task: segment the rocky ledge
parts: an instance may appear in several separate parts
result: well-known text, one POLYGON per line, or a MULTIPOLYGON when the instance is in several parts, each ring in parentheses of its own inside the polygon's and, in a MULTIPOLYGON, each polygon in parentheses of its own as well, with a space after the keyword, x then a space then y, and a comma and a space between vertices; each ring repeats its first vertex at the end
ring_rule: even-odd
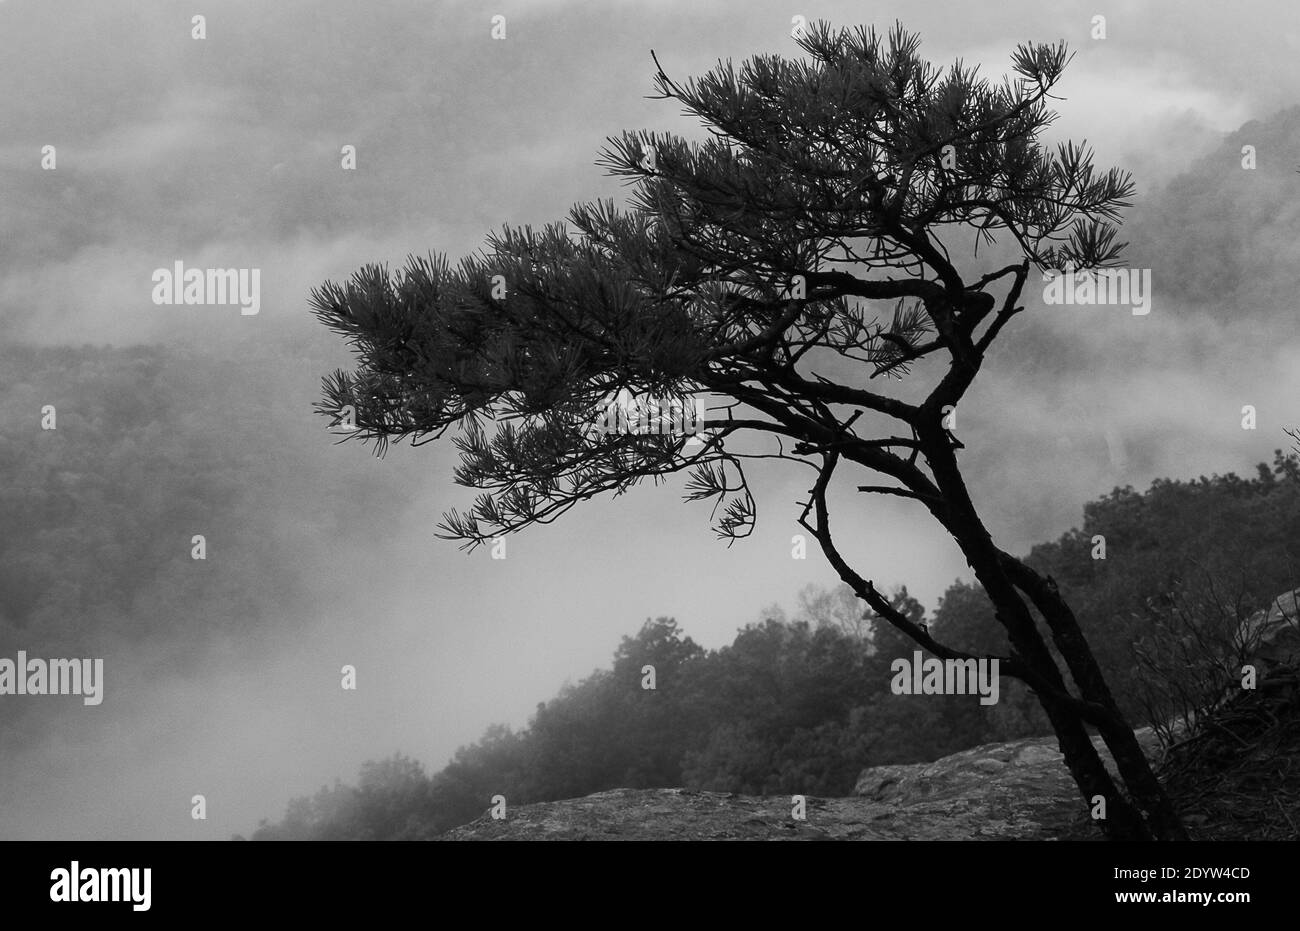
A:
MULTIPOLYGON (((929 763, 881 766, 863 771, 850 798, 806 798, 804 820, 792 818, 793 801, 789 796, 757 797, 682 789, 614 789, 582 798, 512 807, 502 821, 486 815, 436 838, 446 840, 1042 840, 1101 837, 1087 824, 1085 807, 1057 749, 1055 736, 979 746, 929 763)), ((1287 771, 1300 746, 1299 699, 1293 694, 1300 686, 1300 591, 1279 595, 1269 610, 1257 613, 1241 625, 1237 638, 1265 675, 1276 674, 1271 682, 1291 690, 1260 711, 1264 688, 1243 698, 1225 719, 1230 724, 1250 712, 1273 723, 1262 737, 1249 729, 1227 735, 1236 743, 1219 755, 1249 759, 1241 750, 1247 732, 1259 745, 1255 752, 1287 771)), ((1136 733, 1152 764, 1159 764, 1159 745, 1150 727, 1136 733)), ((1270 815, 1281 794, 1290 799, 1291 781, 1261 797, 1270 815)), ((1203 801, 1215 793, 1192 780, 1192 796, 1203 801)), ((1113 773, 1114 764, 1099 737, 1093 740, 1113 773)), ((1206 778, 1217 786, 1219 769, 1212 769, 1206 778)), ((1282 813, 1295 835, 1293 817, 1284 807, 1282 813)), ((1252 808, 1246 820, 1263 821, 1252 808)), ((1261 779, 1257 766, 1249 774, 1256 783, 1261 779)))
MULTIPOLYGON (((508 808, 506 819, 494 820, 489 814, 440 836, 444 840, 1053 840, 1076 830, 1085 810, 1052 736, 977 747, 930 763, 874 767, 863 772, 851 798, 806 798, 806 820, 792 818, 792 802, 789 796, 757 797, 685 789, 611 790, 581 798, 508 808)), ((1137 733, 1149 755, 1155 753, 1156 743, 1149 728, 1137 733)), ((1110 759, 1098 737, 1094 740, 1110 766, 1110 759)))

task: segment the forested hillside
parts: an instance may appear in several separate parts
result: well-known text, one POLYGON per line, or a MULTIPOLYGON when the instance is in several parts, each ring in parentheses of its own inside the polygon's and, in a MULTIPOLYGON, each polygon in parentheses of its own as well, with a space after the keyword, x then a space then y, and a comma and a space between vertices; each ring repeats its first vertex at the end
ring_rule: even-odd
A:
MULTIPOLYGON (((731 645, 713 652, 700 648, 668 617, 646 622, 637 635, 625 638, 611 664, 539 706, 528 727, 518 732, 497 725, 431 777, 417 761, 401 755, 364 766, 357 787, 339 784, 291 803, 282 822, 262 825, 253 839, 424 839, 480 815, 498 793, 514 804, 574 797, 612 788, 682 787, 753 794, 847 795, 865 766, 929 760, 985 742, 1048 732, 1032 699, 1016 684, 1005 681, 1000 702, 988 708, 967 696, 934 696, 921 700, 890 694, 890 661, 912 653, 911 643, 887 626, 860 622, 851 599, 839 592, 805 592, 792 620, 779 610, 740 631, 731 645), (654 666, 655 689, 643 688, 647 666, 654 666)), ((1151 636, 1172 606, 1190 606, 1207 625, 1219 619, 1210 608, 1219 603, 1241 619, 1300 582, 1294 541, 1300 528, 1300 459, 1278 452, 1272 467, 1262 464, 1252 479, 1232 475, 1155 482, 1145 493, 1123 487, 1085 506, 1083 525, 1031 551, 1034 567, 1053 575, 1069 598, 1131 715, 1140 718, 1142 681, 1135 671, 1134 643, 1151 636)), ((941 641, 975 651, 1000 652, 1001 642, 985 598, 975 586, 958 580, 947 591, 928 623, 941 641)), ((926 618, 923 607, 900 588, 893 603, 918 621, 926 618)))

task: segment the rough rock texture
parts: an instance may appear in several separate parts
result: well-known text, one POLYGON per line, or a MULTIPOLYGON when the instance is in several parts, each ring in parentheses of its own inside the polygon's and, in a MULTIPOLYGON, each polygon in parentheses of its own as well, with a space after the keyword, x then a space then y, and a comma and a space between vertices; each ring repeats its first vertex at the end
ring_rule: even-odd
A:
POLYGON ((1281 595, 1274 599, 1268 611, 1257 612, 1244 622, 1238 632, 1238 638, 1241 642, 1255 646, 1252 655, 1265 669, 1300 664, 1300 605, 1297 597, 1300 593, 1298 589, 1281 595))
MULTIPOLYGON (((1047 839, 1057 837, 1081 816, 1082 803, 1053 736, 998 744, 983 745, 930 763, 876 767, 863 771, 855 787, 855 794, 896 811, 900 836, 933 839, 959 839, 989 837, 1005 839, 1047 839)), ((1160 748, 1151 728, 1137 730, 1137 738, 1150 759, 1156 759, 1160 748)), ((1116 768, 1100 737, 1092 739, 1112 774, 1116 768)))
POLYGON ((872 824, 867 808, 858 799, 806 799, 806 822, 792 820, 789 797, 750 797, 726 793, 675 789, 615 789, 576 799, 521 806, 509 810, 506 820, 493 820, 487 815, 439 836, 439 840, 771 840, 890 839, 891 833, 872 824))
MULTIPOLYGON (((444 834, 442 840, 897 840, 1056 839, 1077 823, 1085 810, 1052 736, 978 747, 930 763, 876 767, 863 772, 852 798, 807 798, 806 821, 794 821, 789 796, 755 797, 680 789, 612 790, 577 799, 514 807, 503 821, 486 816, 444 834)), ((1137 733, 1149 755, 1154 753, 1155 739, 1148 728, 1137 733)))

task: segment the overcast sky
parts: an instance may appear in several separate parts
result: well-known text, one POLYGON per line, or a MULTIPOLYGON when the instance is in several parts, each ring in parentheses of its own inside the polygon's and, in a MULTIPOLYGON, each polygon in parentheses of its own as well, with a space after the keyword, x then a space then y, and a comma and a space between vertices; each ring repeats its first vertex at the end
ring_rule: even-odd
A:
MULTIPOLYGON (((1250 468, 1286 442, 1281 429, 1300 420, 1293 296, 1298 256, 1297 215, 1278 186, 1300 157, 1261 145, 1258 175, 1242 171, 1235 131, 1300 103, 1300 15, 1291 1, 1219 3, 878 3, 363 0, 213 0, 209 3, 0 0, 0 339, 43 344, 201 344, 217 354, 250 339, 348 357, 307 311, 309 289, 375 261, 401 265, 408 253, 476 251, 490 229, 561 219, 574 202, 624 194, 593 162, 606 136, 641 127, 698 137, 698 125, 652 94, 652 47, 672 77, 699 75, 719 59, 798 50, 789 36, 793 16, 888 28, 896 18, 923 37, 922 54, 943 66, 958 57, 1000 77, 1017 42, 1066 40, 1077 53, 1061 87, 1052 139, 1088 139, 1102 164, 1133 170, 1139 193, 1128 235, 1156 282, 1153 312, 1140 318, 1121 308, 1037 308, 1016 321, 962 410, 963 461, 995 537, 1015 552, 1077 524, 1085 501, 1120 485, 1250 468), (149 273, 179 259, 192 266, 261 268, 261 313, 153 305, 149 273), (1245 218, 1226 255, 1209 253, 1221 216, 1179 213, 1182 174, 1194 202, 1228 190, 1245 218), (1194 266, 1256 261, 1267 280, 1218 295, 1183 286, 1194 266), (1240 430, 1241 405, 1258 406, 1258 430, 1240 430), (356 145, 357 171, 339 169, 341 146, 356 145), (57 146, 57 171, 38 170, 44 145, 57 146), (190 38, 194 13, 206 15, 206 40, 190 38), (506 16, 506 39, 490 38, 494 14, 506 16), (1106 39, 1089 38, 1096 14, 1106 16, 1106 39)), ((712 538, 706 506, 681 504, 679 487, 641 489, 620 500, 588 502, 559 523, 510 538, 505 561, 432 538, 442 511, 471 497, 450 482, 450 448, 394 449, 383 462, 324 438, 303 455, 302 488, 383 472, 374 521, 343 546, 349 585, 314 552, 289 569, 318 572, 321 598, 300 608, 305 621, 253 666, 210 656, 203 672, 133 689, 125 733, 50 741, 32 760, 0 821, 0 837, 229 837, 325 782, 354 779, 359 762, 402 750, 437 768, 494 720, 519 725, 565 681, 589 674, 648 616, 673 615, 698 642, 716 648, 773 602, 791 607, 801 586, 834 582, 818 554, 792 561, 790 543, 807 477, 790 469, 757 470, 760 524, 753 537, 729 549, 712 538), (344 662, 358 666, 360 689, 340 696, 336 670, 344 662), (187 799, 206 790, 209 822, 190 823, 187 799)), ((905 583, 931 611, 945 586, 968 572, 956 549, 906 503, 842 496, 838 526, 846 552, 882 587, 905 583)), ((307 418, 312 374, 296 383, 307 418)))

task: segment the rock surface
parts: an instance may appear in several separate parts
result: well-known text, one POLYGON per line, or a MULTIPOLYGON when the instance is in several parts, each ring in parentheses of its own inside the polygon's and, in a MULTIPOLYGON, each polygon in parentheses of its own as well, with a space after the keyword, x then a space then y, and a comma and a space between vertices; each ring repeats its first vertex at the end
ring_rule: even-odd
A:
POLYGON ((1274 599, 1268 611, 1259 611, 1242 623, 1236 639, 1250 648, 1251 657, 1268 669, 1280 666, 1294 666, 1300 663, 1300 601, 1300 589, 1280 595, 1274 599))
MULTIPOLYGON (((1077 823, 1085 810, 1052 736, 980 746, 930 763, 874 767, 862 773, 852 798, 807 798, 805 821, 794 820, 789 796, 754 797, 683 789, 611 790, 582 798, 510 808, 504 821, 485 816, 442 835, 441 840, 1041 840, 1056 839, 1077 823)), ((1155 752, 1156 742, 1149 728, 1137 733, 1150 756, 1155 752)), ((1093 740, 1111 765, 1099 738, 1093 740)))

